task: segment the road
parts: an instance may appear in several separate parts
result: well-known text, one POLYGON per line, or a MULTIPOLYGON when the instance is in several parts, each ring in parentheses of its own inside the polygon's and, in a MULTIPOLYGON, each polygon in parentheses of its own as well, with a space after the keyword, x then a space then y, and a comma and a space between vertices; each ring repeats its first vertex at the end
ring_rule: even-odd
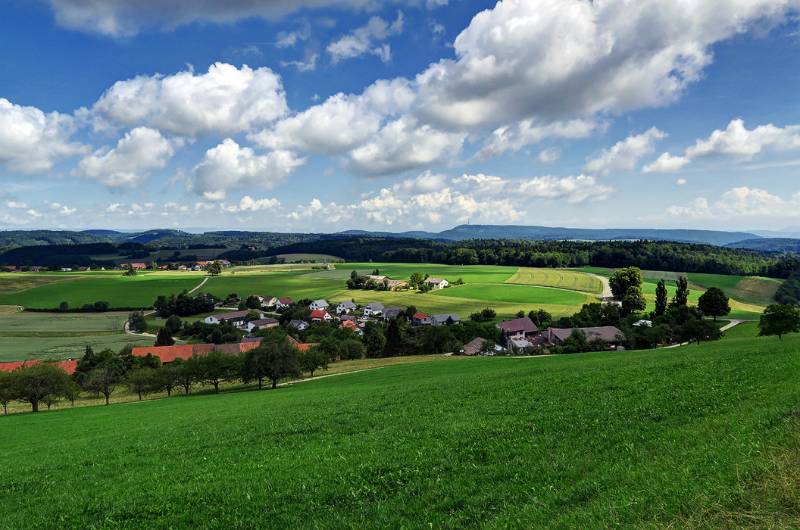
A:
MULTIPOLYGON (((139 333, 131 331, 129 326, 129 322, 130 321, 126 320, 123 328, 125 333, 131 335, 142 337, 156 338, 156 334, 144 333, 139 333)), ((191 294, 197 291, 205 285, 211 277, 205 277, 202 282, 192 289, 188 291, 188 294, 191 294)), ((155 311, 151 311, 144 313, 144 317, 151 315, 155 313, 155 311)), ((176 341, 177 344, 182 341, 176 341)))
POLYGON ((586 273, 596 278, 601 281, 603 287, 602 292, 598 297, 605 298, 612 298, 613 295, 608 278, 596 274, 590 273, 586 273))
MULTIPOLYGON (((729 323, 724 326, 720 328, 720 331, 724 332, 729 330, 747 321, 746 320, 732 319, 729 323)), ((675 344, 664 347, 660 349, 670 349, 689 345, 691 342, 685 342, 683 343, 675 344)))

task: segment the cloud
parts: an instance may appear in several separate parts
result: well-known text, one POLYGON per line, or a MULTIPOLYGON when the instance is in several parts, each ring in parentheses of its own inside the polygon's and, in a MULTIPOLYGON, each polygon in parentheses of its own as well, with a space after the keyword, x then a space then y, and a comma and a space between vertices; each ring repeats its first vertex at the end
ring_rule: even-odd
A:
POLYGON ((614 172, 632 170, 641 158, 653 152, 655 142, 666 137, 665 133, 654 127, 644 133, 631 136, 617 143, 609 149, 605 150, 596 158, 589 160, 586 165, 587 171, 604 175, 614 172))
POLYGON ((248 195, 246 195, 240 200, 238 204, 228 205, 223 205, 223 210, 230 213, 267 211, 272 210, 280 206, 280 201, 273 198, 254 199, 248 195))
MULTIPOLYGON (((147 27, 168 29, 195 22, 227 23, 248 18, 257 17, 273 20, 299 10, 328 7, 356 9, 374 9, 377 5, 375 0, 238 0, 225 2, 218 0, 49 0, 60 26, 116 37, 132 36, 147 27)), ((436 4, 442 0, 428 0, 436 4)))
POLYGON ((5 204, 7 208, 14 209, 28 209, 28 205, 24 202, 11 200, 5 202, 5 204))
POLYGON ((396 19, 390 23, 378 16, 372 17, 365 26, 357 28, 351 33, 327 45, 327 51, 331 57, 331 61, 335 64, 341 61, 358 57, 368 53, 376 55, 384 62, 388 62, 392 56, 389 46, 385 44, 381 45, 376 43, 382 42, 392 36, 402 33, 404 24, 404 16, 402 12, 398 12, 396 19))
POLYGON ((678 178, 675 182, 676 185, 681 186, 688 184, 688 183, 687 179, 683 178, 678 178))
POLYGON ((0 98, 0 163, 13 170, 28 173, 46 172, 52 169, 57 160, 85 152, 85 147, 69 139, 75 131, 76 125, 73 117, 55 112, 46 113, 35 107, 15 105, 6 99, 0 98))
POLYGON ((97 181, 111 188, 129 187, 138 185, 154 170, 163 168, 182 142, 164 138, 159 131, 144 127, 139 127, 132 130, 119 140, 115 148, 109 148, 105 147, 97 150, 93 154, 82 159, 73 174, 97 181))
POLYGON ((678 2, 655 0, 590 2, 583 0, 505 0, 476 15, 454 42, 455 58, 439 60, 416 77, 419 88, 419 112, 424 120, 441 127, 474 127, 500 125, 531 118, 546 122, 603 113, 618 113, 672 103, 683 93, 687 86, 701 78, 704 68, 712 62, 712 45, 747 31, 756 23, 779 22, 800 4, 795 0, 701 0, 678 2))
POLYGON ((288 151, 274 151, 264 155, 257 155, 251 148, 241 147, 233 139, 225 139, 222 143, 206 152, 201 162, 193 170, 192 190, 210 200, 223 200, 228 190, 249 186, 255 186, 268 189, 283 181, 297 168, 305 163, 305 159, 299 158, 293 153, 288 151))
POLYGON ((303 60, 282 61, 281 64, 284 67, 291 67, 295 68, 298 72, 307 72, 315 70, 318 62, 319 56, 317 53, 311 53, 303 60))
POLYGON ((712 203, 705 198, 697 198, 690 202, 688 206, 678 205, 669 207, 667 211, 672 216, 696 219, 734 219, 742 217, 777 218, 794 218, 800 216, 800 193, 795 194, 786 200, 763 189, 742 186, 733 188, 724 192, 718 200, 712 203))
POLYGON ((52 211, 59 215, 64 216, 68 216, 72 215, 77 212, 77 208, 73 208, 62 204, 57 202, 53 202, 48 205, 51 211, 52 211))
POLYGON ((384 126, 371 140, 350 152, 349 157, 349 165, 354 171, 367 175, 386 175, 399 173, 424 166, 442 163, 456 156, 460 151, 466 135, 461 133, 453 133, 436 130, 428 125, 419 126, 411 117, 403 117, 384 126))
POLYGON ((733 119, 725 130, 714 130, 707 140, 698 140, 695 145, 687 149, 686 156, 691 159, 713 156, 731 156, 749 159, 767 150, 784 151, 800 149, 800 125, 794 125, 783 128, 770 124, 759 126, 751 130, 747 130, 742 119, 733 119))
POLYGON ((533 120, 529 119, 520 121, 513 125, 497 128, 486 141, 476 157, 481 158, 487 158, 500 155, 510 151, 517 151, 526 146, 534 144, 548 138, 556 138, 575 139, 589 137, 600 125, 592 120, 577 119, 566 121, 560 121, 544 124, 537 123, 533 120))
POLYGON ((245 65, 240 68, 224 63, 214 63, 204 75, 189 70, 170 75, 139 76, 132 79, 117 82, 101 96, 90 111, 96 128, 101 130, 119 127, 145 126, 183 136, 195 136, 203 134, 233 134, 269 124, 287 113, 288 109, 280 76, 265 67, 253 69, 245 65))
POLYGON ((555 148, 548 148, 539 152, 537 156, 538 161, 544 164, 551 164, 557 161, 560 157, 560 153, 559 149, 555 148))
POLYGON ((268 149, 291 149, 331 155, 341 154, 356 147, 378 132, 385 117, 395 115, 408 109, 413 101, 414 94, 406 80, 397 79, 390 81, 379 81, 370 86, 360 95, 335 94, 322 103, 278 122, 273 127, 251 135, 250 139, 258 145, 268 149))
POLYGON ((650 173, 654 172, 659 173, 672 173, 680 170, 690 162, 688 158, 680 156, 674 156, 669 153, 664 153, 651 164, 644 166, 643 171, 645 173, 650 173))

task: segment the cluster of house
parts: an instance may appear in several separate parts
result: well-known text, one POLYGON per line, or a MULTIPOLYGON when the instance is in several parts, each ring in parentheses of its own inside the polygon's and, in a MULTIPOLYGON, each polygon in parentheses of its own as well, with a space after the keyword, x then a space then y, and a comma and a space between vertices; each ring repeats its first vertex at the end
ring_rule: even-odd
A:
MULTIPOLYGON (((378 286, 382 285, 386 291, 394 291, 405 290, 409 288, 409 282, 405 280, 392 279, 384 275, 373 275, 375 274, 365 276, 367 285, 378 286)), ((443 289, 449 287, 449 283, 447 279, 429 277, 422 282, 433 290, 443 289)))
MULTIPOLYGON (((502 334, 504 345, 508 350, 517 351, 524 351, 531 348, 553 346, 558 346, 568 339, 577 330, 583 333, 589 343, 598 340, 607 344, 610 349, 619 349, 625 337, 621 330, 613 326, 590 327, 580 328, 555 328, 551 327, 541 331, 529 317, 523 317, 498 323, 497 326, 502 334)), ((485 338, 477 338, 465 345, 462 351, 463 355, 489 355, 495 352, 487 351, 485 338)))
MULTIPOLYGON (((231 262, 222 258, 221 260, 202 261, 198 261, 193 265, 181 264, 173 267, 167 264, 158 265, 156 270, 168 270, 171 268, 182 271, 206 271, 211 264, 216 263, 223 267, 223 268, 231 266, 231 262)), ((127 269, 129 266, 137 271, 146 270, 152 267, 144 263, 127 263, 119 265, 118 268, 123 269, 127 269)))

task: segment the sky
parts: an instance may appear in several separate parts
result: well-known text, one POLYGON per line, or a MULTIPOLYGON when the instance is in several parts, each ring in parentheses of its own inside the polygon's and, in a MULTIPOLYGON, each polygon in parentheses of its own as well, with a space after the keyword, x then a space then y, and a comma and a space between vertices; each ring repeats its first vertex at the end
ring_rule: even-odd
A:
POLYGON ((329 232, 351 229, 440 231, 464 223, 594 227, 661 227, 800 232, 800 0, 501 0, 89 0, 0 0, 0 229, 123 229, 243 230, 329 232))

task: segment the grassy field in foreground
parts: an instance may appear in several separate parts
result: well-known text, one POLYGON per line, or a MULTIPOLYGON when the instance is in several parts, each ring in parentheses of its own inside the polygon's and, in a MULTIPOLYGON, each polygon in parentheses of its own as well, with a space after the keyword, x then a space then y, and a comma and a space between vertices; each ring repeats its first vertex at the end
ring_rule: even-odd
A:
POLYGON ((152 345, 153 338, 143 338, 127 335, 122 330, 129 313, 114 312, 94 314, 31 313, 30 312, 2 312, 0 319, 0 362, 13 360, 74 358, 82 355, 86 344, 91 345, 96 352, 106 348, 118 350, 127 344, 140 345, 152 345))
POLYGON ((667 527, 796 527, 800 522, 800 492, 797 485, 800 400, 800 337, 783 340, 744 338, 665 351, 627 352, 524 359, 495 358, 396 366, 305 383, 278 390, 191 397, 0 418, 5 459, 0 471, 0 522, 9 527, 222 528, 279 527, 507 527, 528 528, 667 527))

